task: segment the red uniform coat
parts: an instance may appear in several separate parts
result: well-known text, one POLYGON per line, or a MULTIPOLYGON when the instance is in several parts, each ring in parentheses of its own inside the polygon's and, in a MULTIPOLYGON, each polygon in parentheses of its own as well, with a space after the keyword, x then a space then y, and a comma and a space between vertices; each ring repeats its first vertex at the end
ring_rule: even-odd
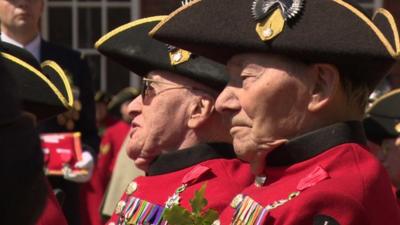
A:
POLYGON ((393 184, 392 186, 392 190, 395 197, 397 201, 398 206, 400 207, 400 190, 398 190, 393 184))
POLYGON ((101 141, 99 157, 92 177, 89 183, 85 184, 81 190, 82 200, 83 220, 83 224, 88 225, 104 225, 100 213, 100 207, 107 186, 110 180, 116 159, 123 143, 130 129, 130 125, 122 120, 110 127, 105 131, 101 141))
POLYGON ((56 198, 50 185, 48 185, 49 188, 49 192, 46 205, 36 225, 67 225, 67 223, 66 219, 63 214, 61 207, 60 207, 56 198))
POLYGON ((183 185, 188 185, 178 194, 180 199, 178 204, 186 208, 191 210, 189 199, 193 198, 195 191, 200 189, 203 184, 207 184, 205 191, 205 197, 208 201, 207 208, 211 208, 221 212, 227 205, 234 196, 253 181, 253 176, 251 175, 249 165, 242 162, 236 159, 231 145, 223 144, 203 144, 190 148, 177 151, 159 156, 150 166, 147 176, 136 178, 128 187, 126 192, 122 197, 118 205, 116 210, 108 224, 122 224, 124 220, 129 221, 133 224, 141 224, 147 222, 151 224, 161 224, 162 211, 165 206, 168 199, 183 185), (143 213, 139 213, 141 206, 146 206, 143 213))
POLYGON ((264 185, 252 185, 248 187, 232 201, 230 206, 225 209, 220 218, 220 224, 231 224, 306 225, 369 225, 400 224, 400 213, 390 187, 390 181, 384 169, 376 159, 366 150, 361 124, 357 122, 347 122, 333 125, 302 136, 292 140, 284 146, 270 154, 267 159, 267 166, 265 170, 266 180, 264 185))

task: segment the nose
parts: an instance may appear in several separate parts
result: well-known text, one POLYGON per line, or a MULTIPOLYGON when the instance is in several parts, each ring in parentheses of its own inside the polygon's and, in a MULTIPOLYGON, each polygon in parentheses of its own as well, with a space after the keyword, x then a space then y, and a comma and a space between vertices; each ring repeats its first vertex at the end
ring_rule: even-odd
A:
POLYGON ((217 99, 215 104, 217 112, 223 113, 229 111, 235 111, 240 109, 240 103, 235 88, 231 86, 227 86, 220 94, 217 99))
POLYGON ((133 100, 129 103, 128 108, 128 113, 131 119, 134 119, 137 115, 141 114, 143 104, 142 97, 139 95, 133 100))

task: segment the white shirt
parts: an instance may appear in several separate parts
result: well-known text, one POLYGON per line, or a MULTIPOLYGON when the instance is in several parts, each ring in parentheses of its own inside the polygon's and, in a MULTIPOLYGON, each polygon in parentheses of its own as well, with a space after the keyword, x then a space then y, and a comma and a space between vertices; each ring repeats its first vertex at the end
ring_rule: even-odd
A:
POLYGON ((18 46, 27 50, 28 51, 40 62, 41 55, 40 54, 41 40, 41 36, 39 35, 36 36, 31 42, 24 46, 20 43, 7 36, 7 35, 3 33, 2 32, 0 37, 2 41, 18 46))

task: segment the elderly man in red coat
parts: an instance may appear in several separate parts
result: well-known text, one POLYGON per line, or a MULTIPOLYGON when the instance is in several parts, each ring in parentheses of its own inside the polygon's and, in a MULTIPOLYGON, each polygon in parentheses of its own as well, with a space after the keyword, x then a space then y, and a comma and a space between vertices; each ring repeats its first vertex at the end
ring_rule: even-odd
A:
POLYGON ((384 76, 400 55, 399 35, 394 19, 388 11, 380 8, 372 19, 354 0, 295 0, 291 1, 277 0, 196 0, 178 9, 150 32, 154 38, 226 64, 230 77, 228 85, 219 96, 216 103, 217 110, 230 119, 234 146, 237 156, 251 163, 258 182, 248 187, 235 197, 220 217, 220 224, 329 225, 341 224, 362 225, 400 224, 400 211, 392 194, 388 176, 381 164, 368 151, 361 121, 363 117, 369 94, 384 76))
POLYGON ((214 105, 216 97, 226 84, 228 78, 224 66, 210 60, 194 55, 184 50, 175 48, 150 38, 147 33, 165 16, 157 16, 137 20, 119 27, 102 37, 95 45, 101 53, 125 66, 143 78, 142 94, 134 99, 129 105, 128 110, 132 119, 130 137, 127 149, 127 153, 137 167, 146 171, 146 176, 137 177, 130 183, 115 210, 114 214, 108 224, 166 224, 165 212, 174 207, 182 207, 187 210, 191 210, 191 199, 195 196, 195 192, 206 185, 204 195, 208 201, 205 210, 213 209, 220 213, 229 203, 230 199, 253 181, 249 166, 235 157, 232 146, 227 124, 215 109, 214 105))

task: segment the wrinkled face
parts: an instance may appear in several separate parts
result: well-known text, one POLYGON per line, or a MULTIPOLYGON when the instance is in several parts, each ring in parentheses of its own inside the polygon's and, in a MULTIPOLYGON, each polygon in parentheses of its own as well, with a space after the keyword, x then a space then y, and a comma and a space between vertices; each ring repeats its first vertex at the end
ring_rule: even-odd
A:
POLYGON ((185 84, 182 77, 172 73, 161 71, 154 71, 149 73, 147 78, 160 82, 150 82, 145 96, 138 96, 129 104, 128 108, 129 114, 132 119, 132 126, 130 136, 131 137, 128 148, 128 156, 133 159, 137 167, 141 169, 146 170, 151 161, 157 156, 165 151, 179 149, 179 147, 184 140, 189 129, 187 125, 188 113, 188 108, 192 100, 192 93, 187 88, 182 88, 185 84))
POLYGON ((231 127, 230 132, 233 138, 233 142, 236 153, 241 159, 251 162, 254 158, 256 149, 263 149, 268 142, 279 139, 292 137, 299 133, 303 128, 307 107, 311 94, 306 75, 308 68, 306 65, 288 60, 277 56, 260 54, 243 54, 232 57, 228 62, 227 67, 230 77, 230 82, 224 90, 219 96, 216 103, 217 112, 218 111, 231 120, 231 127))
POLYGON ((0 19, 3 26, 9 29, 38 27, 38 25, 43 9, 43 0, 0 0, 0 19))

